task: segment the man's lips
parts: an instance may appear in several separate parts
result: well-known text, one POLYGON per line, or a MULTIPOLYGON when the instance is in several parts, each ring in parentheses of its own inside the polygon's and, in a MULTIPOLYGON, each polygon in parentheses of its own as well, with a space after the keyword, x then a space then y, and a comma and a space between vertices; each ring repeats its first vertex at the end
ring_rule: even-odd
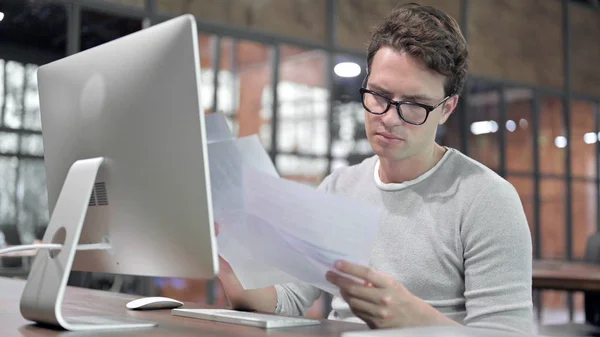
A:
POLYGON ((376 135, 378 135, 387 139, 392 140, 403 140, 403 139, 393 134, 385 132, 377 132, 376 135))

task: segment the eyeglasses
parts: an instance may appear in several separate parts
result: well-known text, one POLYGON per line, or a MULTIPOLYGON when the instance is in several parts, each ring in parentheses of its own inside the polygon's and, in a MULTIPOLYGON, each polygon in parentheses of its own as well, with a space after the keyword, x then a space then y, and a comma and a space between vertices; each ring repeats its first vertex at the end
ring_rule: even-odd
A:
POLYGON ((431 111, 432 111, 448 100, 452 96, 448 96, 436 105, 432 106, 410 101, 394 101, 378 93, 363 87, 359 89, 362 99, 362 105, 368 112, 377 115, 381 115, 387 112, 391 105, 395 105, 397 112, 402 120, 413 125, 421 125, 425 123, 431 111))

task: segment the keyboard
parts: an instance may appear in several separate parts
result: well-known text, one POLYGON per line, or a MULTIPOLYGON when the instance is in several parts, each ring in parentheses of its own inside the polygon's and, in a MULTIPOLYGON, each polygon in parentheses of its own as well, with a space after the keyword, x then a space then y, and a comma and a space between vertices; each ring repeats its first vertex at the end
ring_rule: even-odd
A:
POLYGON ((263 328, 267 329, 272 328, 295 327, 300 326, 317 325, 321 323, 319 320, 296 317, 278 316, 274 315, 239 311, 224 309, 172 309, 172 315, 206 320, 227 323, 237 324, 263 328))

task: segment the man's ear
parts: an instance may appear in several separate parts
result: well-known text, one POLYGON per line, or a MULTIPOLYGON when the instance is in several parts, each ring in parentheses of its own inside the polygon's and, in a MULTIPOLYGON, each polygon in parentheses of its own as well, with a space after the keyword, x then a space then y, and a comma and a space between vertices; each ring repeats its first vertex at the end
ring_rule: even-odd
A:
POLYGON ((459 100, 459 96, 455 95, 448 99, 444 104, 442 110, 442 115, 438 125, 443 125, 446 121, 454 111, 457 105, 459 100))

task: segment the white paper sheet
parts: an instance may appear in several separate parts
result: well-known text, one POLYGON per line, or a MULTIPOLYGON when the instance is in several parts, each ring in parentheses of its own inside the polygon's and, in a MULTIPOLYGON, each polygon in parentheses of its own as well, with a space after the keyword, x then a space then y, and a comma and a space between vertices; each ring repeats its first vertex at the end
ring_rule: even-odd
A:
POLYGON ((276 169, 260 142, 258 136, 254 135, 242 138, 215 142, 208 144, 214 215, 215 219, 219 224, 220 233, 217 239, 219 253, 231 266, 243 287, 247 289, 263 288, 270 285, 291 282, 299 282, 296 278, 272 266, 267 265, 254 258, 251 249, 252 245, 258 243, 251 239, 256 235, 250 231, 247 223, 244 202, 242 167, 246 165, 272 177, 279 178, 276 169))
POLYGON ((379 227, 380 214, 377 208, 342 196, 329 194, 299 183, 282 179, 278 179, 244 166, 244 198, 249 239, 256 243, 252 245, 250 250, 255 258, 259 257, 266 264, 277 268, 303 281, 335 295, 339 292, 325 278, 325 273, 333 268, 335 262, 341 259, 368 266, 369 257, 375 241, 379 227))
POLYGON ((205 124, 207 143, 210 144, 216 142, 227 140, 231 140, 235 138, 234 137, 225 118, 225 116, 221 113, 212 113, 205 116, 205 124))
POLYGON ((220 225, 218 244, 219 253, 231 266, 245 289, 253 289, 291 282, 305 282, 337 296, 339 290, 324 279, 326 272, 333 268, 334 262, 341 259, 366 265, 379 227, 379 211, 375 208, 353 200, 319 191, 303 184, 279 178, 277 171, 256 135, 249 137, 213 142, 208 145, 214 211, 215 219, 220 225))

